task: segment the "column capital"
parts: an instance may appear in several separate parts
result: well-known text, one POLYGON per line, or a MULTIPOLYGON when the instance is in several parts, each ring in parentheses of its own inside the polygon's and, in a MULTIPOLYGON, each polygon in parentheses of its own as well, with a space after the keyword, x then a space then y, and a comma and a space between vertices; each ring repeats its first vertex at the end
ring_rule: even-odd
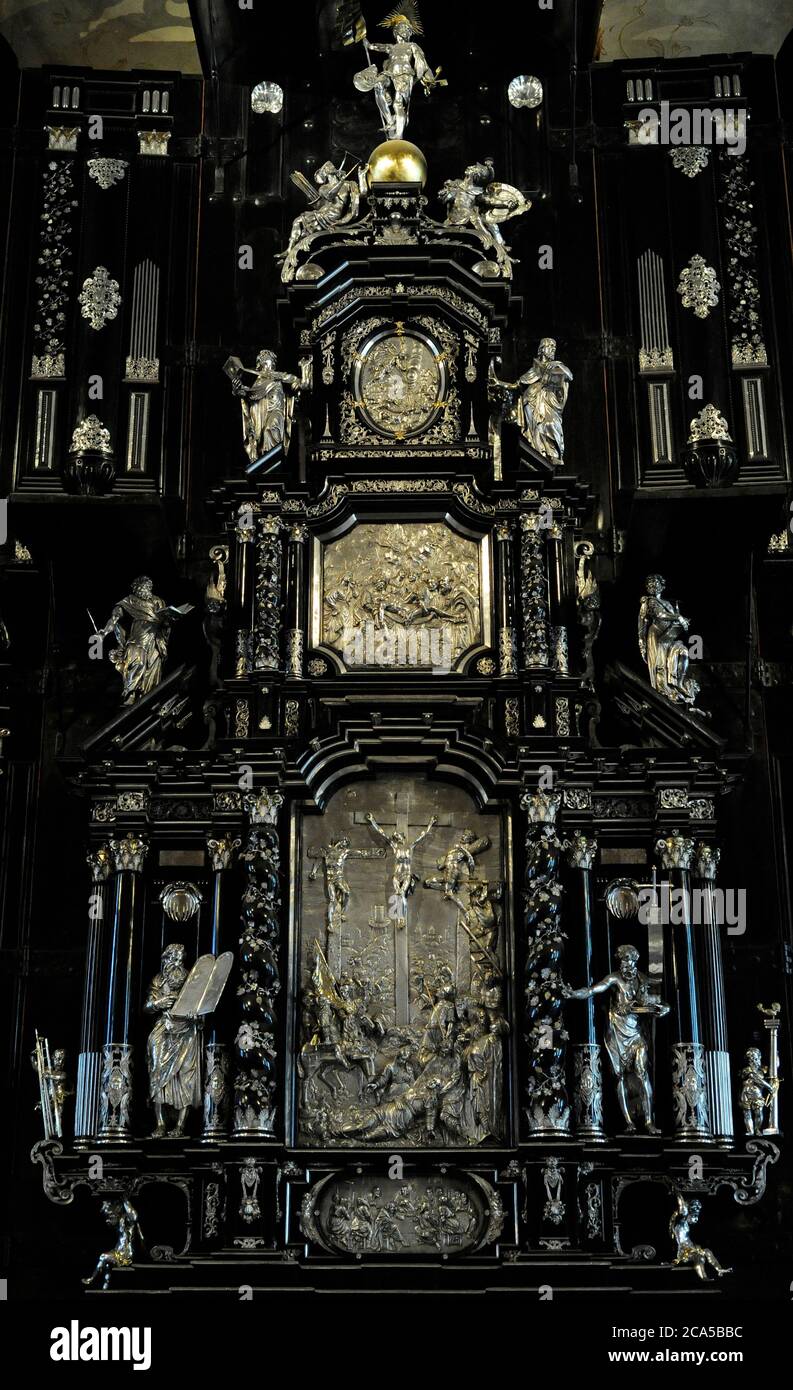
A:
POLYGON ((243 805, 249 817, 252 826, 275 824, 284 799, 280 791, 276 788, 264 788, 257 792, 246 795, 243 799, 243 805))
POLYGON ((110 840, 109 849, 112 856, 116 873, 126 870, 137 874, 141 872, 149 847, 148 842, 134 832, 110 840))
POLYGON ((91 848, 86 855, 86 861, 91 871, 92 883, 101 884, 106 882, 113 867, 110 846, 106 843, 91 848))
POLYGON ((549 792, 539 791, 533 792, 525 791, 521 796, 520 802, 521 808, 526 812, 529 823, 540 824, 555 824, 561 801, 561 794, 557 792, 549 792))
POLYGON ((694 856, 693 870, 695 877, 709 881, 714 881, 717 876, 720 857, 720 848, 711 843, 701 841, 696 844, 694 856))
POLYGON ((495 526, 495 537, 498 542, 509 542, 512 538, 514 531, 514 525, 512 521, 506 520, 499 520, 495 526))
POLYGON ((229 833, 221 837, 207 837, 206 844, 212 870, 218 872, 229 869, 234 851, 239 848, 242 842, 240 837, 232 838, 229 833))
POLYGON ((660 857, 661 868, 690 870, 694 851, 694 839, 681 835, 678 831, 672 831, 668 836, 659 838, 655 845, 655 852, 660 857))
POLYGON ((306 524, 297 522, 289 524, 288 537, 290 542, 299 543, 306 543, 309 537, 309 532, 306 524))
POLYGON ((592 870, 598 847, 596 838, 589 838, 581 832, 577 832, 572 837, 567 855, 567 862, 570 867, 586 870, 592 870))

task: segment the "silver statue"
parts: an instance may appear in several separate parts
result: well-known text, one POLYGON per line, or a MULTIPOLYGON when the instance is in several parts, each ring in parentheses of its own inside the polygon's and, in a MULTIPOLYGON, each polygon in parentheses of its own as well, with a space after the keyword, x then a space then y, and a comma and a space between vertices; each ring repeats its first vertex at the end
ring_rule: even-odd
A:
POLYGON ((171 623, 193 610, 193 604, 170 606, 153 593, 152 580, 142 575, 132 583, 130 593, 115 605, 107 623, 97 634, 103 638, 112 634, 118 644, 110 653, 109 659, 121 676, 123 704, 130 705, 151 692, 161 682, 164 661, 167 655, 171 623), (129 620, 129 628, 125 630, 123 620, 129 620))
POLYGON ((539 344, 537 354, 531 367, 511 388, 515 394, 511 417, 518 425, 525 439, 537 452, 560 464, 564 459, 564 441, 562 415, 567 401, 572 372, 560 361, 556 359, 556 341, 551 338, 543 338, 539 344))
POLYGON ((763 1133, 765 1113, 770 1107, 778 1092, 779 1080, 770 1076, 767 1068, 763 1065, 760 1048, 748 1048, 745 1055, 745 1064, 741 1072, 741 1082, 739 1100, 747 1135, 752 1136, 763 1133))
POLYGON ((245 369, 239 359, 231 356, 224 365, 224 370, 231 380, 233 393, 241 399, 244 448, 252 465, 257 463, 272 450, 280 447, 286 456, 290 444, 294 404, 297 394, 308 385, 305 378, 276 370, 277 356, 273 350, 265 349, 258 354, 255 369, 245 369), (253 376, 252 384, 245 384, 243 375, 253 376))
POLYGON ((363 175, 361 171, 354 177, 355 169, 345 172, 343 163, 338 167, 331 161, 326 161, 314 174, 315 189, 299 171, 292 174, 292 180, 308 198, 310 205, 306 211, 298 215, 293 222, 287 249, 275 258, 281 264, 281 280, 286 284, 296 279, 316 279, 322 274, 320 268, 309 262, 298 270, 298 257, 309 250, 314 240, 320 233, 354 222, 359 215, 363 175))
MULTIPOLYGON (((352 849, 348 836, 334 837, 327 846, 307 848, 308 858, 323 862, 325 885, 328 900, 327 915, 327 928, 329 934, 337 931, 345 920, 351 892, 346 875, 346 864, 349 859, 371 859, 384 857, 386 851, 379 849, 352 849)), ((313 865, 309 878, 310 882, 316 879, 319 863, 313 865)))
POLYGON ((164 1137, 167 1131, 164 1107, 168 1106, 177 1111, 176 1126, 171 1132, 172 1137, 183 1136, 189 1108, 199 1108, 202 1103, 200 1072, 200 1035, 197 1021, 192 1018, 175 1018, 171 1012, 189 975, 184 963, 185 947, 181 944, 173 944, 166 947, 162 955, 161 970, 153 979, 144 1006, 146 1012, 160 1014, 149 1036, 147 1047, 151 1100, 157 1121, 153 1137, 164 1137))
POLYGON ((722 1267, 711 1250, 697 1245, 691 1237, 691 1228, 698 1221, 701 1210, 701 1202, 695 1198, 689 1202, 684 1194, 677 1192, 677 1208, 670 1219, 669 1230, 676 1247, 676 1251, 673 1266, 692 1266, 701 1280, 706 1281, 706 1266, 710 1266, 719 1277, 732 1272, 730 1268, 722 1267))
POLYGON ((688 673, 690 651, 683 638, 690 624, 673 602, 663 597, 665 581, 660 575, 650 575, 646 581, 646 592, 641 601, 638 628, 638 641, 642 658, 647 662, 652 688, 674 702, 693 706, 700 686, 688 673))
POLYGON ((101 1279, 103 1289, 108 1289, 112 1271, 117 1268, 129 1267, 133 1263, 134 1255, 134 1239, 136 1235, 142 1239, 136 1210, 127 1198, 102 1201, 102 1210, 109 1225, 117 1230, 117 1240, 113 1250, 100 1254, 95 1268, 90 1276, 83 1278, 82 1282, 87 1288, 101 1279))
POLYGON ((54 1049, 50 1052, 48 1040, 35 1033, 35 1049, 31 1056, 31 1061, 38 1078, 40 1099, 36 1109, 41 1112, 45 1138, 63 1138, 63 1116, 65 1100, 75 1092, 67 1088, 67 1075, 65 1067, 66 1052, 62 1049, 54 1049))
POLYGON ((642 1016, 662 1017, 669 1012, 669 1006, 653 997, 649 990, 649 980, 638 971, 639 952, 633 945, 625 944, 617 948, 618 970, 609 974, 592 986, 574 990, 564 984, 562 991, 564 998, 585 1000, 596 994, 610 993, 608 1023, 605 1036, 605 1045, 616 1081, 619 1104, 629 1133, 635 1132, 636 1127, 629 1103, 628 1084, 632 1077, 637 1084, 641 1113, 645 1130, 653 1135, 659 1133, 652 1121, 652 1089, 649 1071, 648 1045, 642 1029, 642 1016))
POLYGON ((500 231, 500 223, 526 213, 532 204, 516 187, 495 180, 492 159, 467 166, 461 179, 447 180, 440 190, 439 199, 447 205, 446 226, 468 227, 477 234, 486 251, 495 253, 495 262, 486 260, 478 263, 473 269, 480 275, 490 277, 501 275, 510 279, 514 263, 500 231))
POLYGON ((446 80, 440 77, 440 67, 434 73, 422 49, 413 39, 414 34, 421 35, 422 29, 416 5, 407 3, 404 11, 398 7, 381 21, 380 28, 392 28, 394 38, 391 42, 378 43, 368 41, 364 27, 360 37, 369 59, 371 51, 386 54, 381 71, 371 61, 365 69, 355 74, 353 81, 356 89, 363 92, 373 91, 384 132, 389 140, 402 140, 408 124, 411 95, 417 81, 428 96, 436 86, 447 86, 446 80))
POLYGON ((412 855, 416 848, 431 832, 438 821, 438 816, 432 816, 427 826, 412 842, 408 842, 404 833, 398 829, 390 834, 382 829, 371 812, 367 812, 365 818, 374 832, 383 839, 394 855, 392 882, 397 913, 396 922, 398 927, 406 926, 407 898, 413 891, 418 878, 412 868, 412 855))

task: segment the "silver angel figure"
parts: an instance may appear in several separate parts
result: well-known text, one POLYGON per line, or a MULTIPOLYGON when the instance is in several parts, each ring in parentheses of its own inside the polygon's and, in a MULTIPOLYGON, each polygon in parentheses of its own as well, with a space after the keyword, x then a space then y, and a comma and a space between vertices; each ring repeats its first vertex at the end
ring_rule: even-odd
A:
POLYGON ((499 274, 510 279, 512 272, 513 260, 501 234, 499 223, 527 213, 532 203, 515 187, 495 180, 492 159, 467 166, 461 179, 447 180, 442 187, 438 196, 447 205, 446 226, 470 227, 479 237, 486 252, 493 252, 497 260, 479 262, 474 268, 479 275, 492 277, 499 274))
POLYGON ((112 1271, 117 1268, 129 1267, 134 1261, 134 1237, 141 1237, 137 1212, 127 1198, 103 1201, 101 1209, 110 1226, 116 1228, 117 1238, 114 1248, 110 1251, 100 1254, 95 1268, 90 1276, 83 1278, 82 1282, 87 1288, 101 1279, 103 1289, 108 1289, 112 1271))
POLYGON ((567 400, 573 372, 556 358, 556 340, 544 337, 540 342, 532 367, 520 377, 514 388, 516 395, 513 410, 513 417, 527 442, 539 453, 560 464, 564 457, 564 440, 562 416, 567 400))
POLYGON ((658 575, 650 575, 646 581, 646 592, 641 601, 638 625, 638 640, 641 656, 646 661, 653 689, 673 702, 693 705, 699 690, 699 685, 688 673, 690 652, 683 638, 689 627, 689 622, 673 602, 663 597, 665 579, 658 575))
POLYGON ((378 43, 368 41, 364 30, 362 38, 368 58, 371 52, 386 54, 381 70, 372 62, 352 79, 357 90, 365 92, 373 91, 384 132, 389 139, 401 140, 408 125, 410 102, 415 83, 419 82, 427 96, 437 86, 447 86, 445 79, 440 78, 440 67, 434 73, 422 49, 413 39, 414 33, 423 33, 415 5, 410 5, 410 16, 398 8, 385 17, 379 27, 392 29, 394 37, 390 42, 378 43))
POLYGON ((288 246, 276 259, 281 262, 281 279, 285 284, 297 279, 317 279, 321 271, 310 263, 298 269, 298 257, 309 250, 314 240, 320 233, 354 222, 359 215, 361 195, 361 173, 355 178, 351 172, 345 173, 343 163, 339 168, 331 161, 326 161, 314 174, 315 190, 301 172, 292 173, 292 180, 309 199, 310 207, 296 217, 292 225, 288 246))
POLYGON ((102 637, 112 634, 118 644, 110 653, 109 659, 122 677, 122 696, 124 704, 129 705, 148 694, 161 682, 164 661, 167 655, 171 623, 192 610, 193 605, 169 606, 154 593, 151 578, 142 576, 132 582, 130 593, 116 604, 106 625, 97 634, 102 637), (123 622, 125 618, 130 622, 126 631, 123 622))
POLYGON ((628 1083, 632 1077, 637 1083, 644 1129, 651 1134, 659 1133, 652 1121, 652 1093, 647 1042, 642 1029, 641 1017, 645 1015, 664 1016, 669 1012, 669 1005, 653 998, 648 989, 649 980, 638 971, 639 952, 634 946, 626 944, 617 948, 618 969, 590 987, 574 990, 565 984, 562 991, 564 998, 584 1000, 601 993, 610 993, 608 1021, 605 1037, 605 1046, 617 1084, 617 1095, 628 1133, 633 1133, 636 1127, 629 1100, 628 1083))
POLYGON ((684 1194, 677 1192, 677 1208, 670 1219, 669 1232, 676 1246, 676 1251, 673 1266, 692 1266, 701 1280, 706 1281, 706 1266, 710 1265, 718 1277, 732 1272, 730 1268, 723 1268, 710 1249, 697 1245, 692 1239, 691 1228, 698 1221, 701 1210, 701 1203, 696 1199, 688 1201, 684 1194))
POLYGON ((229 358, 223 369, 231 380, 233 393, 241 400, 244 448, 252 465, 272 450, 280 446, 286 456, 289 448, 295 399, 299 391, 306 386, 305 380, 294 375, 276 370, 277 356, 273 350, 265 349, 258 354, 255 369, 245 369, 237 358, 229 358), (255 379, 249 385, 243 380, 245 374, 255 379))
POLYGON ((189 1108, 199 1108, 202 1103, 200 1071, 200 1036, 198 1023, 192 1018, 173 1018, 171 1011, 188 976, 184 961, 185 947, 179 943, 166 946, 162 956, 160 973, 153 978, 144 1006, 146 1012, 160 1014, 149 1036, 147 1047, 150 1099, 154 1107, 157 1122, 153 1137, 164 1137, 167 1132, 165 1106, 176 1111, 176 1124, 170 1135, 177 1138, 184 1134, 189 1108))

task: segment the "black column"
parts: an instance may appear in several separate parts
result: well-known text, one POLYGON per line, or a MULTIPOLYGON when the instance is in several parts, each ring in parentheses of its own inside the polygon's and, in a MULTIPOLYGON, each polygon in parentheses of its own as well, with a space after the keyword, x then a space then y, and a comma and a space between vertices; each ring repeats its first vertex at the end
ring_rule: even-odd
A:
POLYGON ((674 1033, 671 1049, 672 1084, 675 1136, 680 1139, 702 1142, 710 1137, 704 1055, 700 1027, 700 1013, 695 952, 691 917, 690 872, 695 842, 673 830, 664 838, 657 839, 656 848, 670 890, 662 895, 662 910, 668 906, 668 920, 665 925, 665 975, 671 990, 671 1024, 674 1033))
POLYGON ((290 526, 288 538, 286 580, 286 610, 287 644, 286 670, 287 678, 300 679, 303 675, 303 659, 305 647, 305 627, 303 619, 305 572, 304 551, 308 536, 308 528, 299 522, 290 526))
POLYGON ((108 933, 107 923, 111 858, 109 845, 102 844, 89 851, 87 857, 92 879, 89 906, 80 1037, 75 1104, 75 1139, 96 1136, 99 1123, 99 1106, 102 1052, 101 990, 107 967, 106 948, 108 933))
MULTIPOLYGON (((218 1008, 210 1020, 205 1039, 205 1058, 203 1104, 203 1138, 209 1140, 227 1136, 230 1110, 229 1047, 227 1042, 218 1041, 232 1024, 233 975, 227 984, 218 1008)), ((228 949, 228 928, 223 909, 225 880, 232 861, 233 853, 241 844, 241 839, 227 835, 207 838, 207 850, 214 875, 209 950, 216 957, 228 949)))
POLYGON ((714 906, 714 883, 718 868, 720 853, 716 846, 700 841, 696 847, 693 868, 694 891, 699 893, 702 907, 695 930, 699 993, 701 1008, 701 1038, 705 1051, 705 1068, 712 1133, 716 1139, 732 1140, 734 1133, 730 1063, 727 1032, 726 1005, 720 926, 714 906))
POLYGON ((497 556, 498 594, 498 637, 499 675, 517 675, 517 638, 515 622, 515 606, 513 544, 513 528, 511 522, 499 522, 495 530, 495 538, 498 545, 497 556))
POLYGON ((100 1094, 100 1120, 98 1138, 108 1141, 129 1141, 131 1137, 130 1110, 132 1083, 132 1046, 130 1038, 139 974, 140 936, 140 915, 142 908, 141 873, 149 845, 136 834, 131 832, 125 836, 110 841, 109 847, 116 873, 107 983, 106 1009, 100 1094))
MULTIPOLYGON (((597 841, 580 832, 573 835, 567 854, 566 887, 566 908, 568 947, 568 976, 577 988, 589 987, 594 983, 592 902, 593 898, 593 868, 597 851, 597 841)), ((590 1139, 604 1139, 603 1116, 601 1051, 597 1036, 595 999, 570 1003, 565 1010, 565 1023, 573 1048, 574 1070, 574 1123, 577 1136, 590 1139)))

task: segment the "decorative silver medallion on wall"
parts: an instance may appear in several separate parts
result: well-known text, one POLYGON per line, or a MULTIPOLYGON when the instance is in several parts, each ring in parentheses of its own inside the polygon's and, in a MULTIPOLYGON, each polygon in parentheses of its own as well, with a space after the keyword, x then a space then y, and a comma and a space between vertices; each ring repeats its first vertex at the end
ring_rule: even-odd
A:
POLYGON ((82 317, 88 321, 92 329, 99 332, 107 322, 116 319, 121 302, 118 282, 110 276, 108 271, 104 266, 98 265, 92 275, 85 279, 78 300, 80 304, 82 317))
POLYGON ((374 333, 363 345, 356 357, 352 383, 356 408, 361 419, 374 431, 399 440, 420 433, 430 427, 444 407, 448 384, 448 375, 441 348, 428 334, 397 323, 374 333))
POLYGON ((677 290, 681 296, 683 307, 692 309, 696 317, 703 319, 707 317, 711 309, 718 305, 721 286, 717 279, 715 270, 707 264, 701 255, 695 254, 681 272, 677 290))

